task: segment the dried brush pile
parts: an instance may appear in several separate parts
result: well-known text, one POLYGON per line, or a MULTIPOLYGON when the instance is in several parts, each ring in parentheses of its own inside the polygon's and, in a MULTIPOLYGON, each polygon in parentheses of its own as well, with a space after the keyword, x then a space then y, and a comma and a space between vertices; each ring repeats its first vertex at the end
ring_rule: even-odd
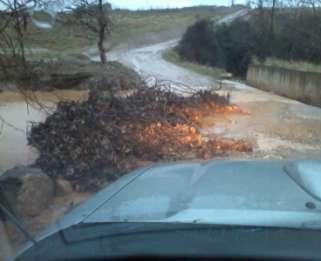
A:
POLYGON ((38 149, 40 153, 37 163, 52 178, 62 177, 70 181, 77 191, 89 191, 99 189, 104 182, 113 180, 137 166, 128 162, 151 161, 169 161, 195 158, 206 159, 232 151, 251 151, 253 146, 244 141, 228 140, 217 137, 210 139, 202 135, 199 130, 200 119, 209 114, 232 108, 227 97, 208 92, 199 92, 189 97, 181 97, 172 92, 161 90, 157 88, 140 88, 129 97, 109 96, 102 96, 99 91, 92 90, 87 102, 59 102, 56 112, 48 117, 46 121, 33 127, 28 138, 30 144, 38 149))

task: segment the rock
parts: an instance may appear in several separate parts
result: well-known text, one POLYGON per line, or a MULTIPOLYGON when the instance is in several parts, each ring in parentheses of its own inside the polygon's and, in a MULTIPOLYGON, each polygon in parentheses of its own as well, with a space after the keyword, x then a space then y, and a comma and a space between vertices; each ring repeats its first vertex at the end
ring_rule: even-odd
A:
POLYGON ((0 178, 0 201, 4 203, 11 211, 20 216, 36 216, 41 210, 45 209, 54 194, 54 185, 51 179, 40 170, 40 169, 23 166, 19 166, 5 172, 0 178))
POLYGON ((89 82, 90 89, 96 89, 102 92, 107 91, 107 93, 112 92, 114 93, 118 91, 131 90, 141 88, 144 84, 143 80, 136 71, 118 62, 108 62, 105 67, 104 73, 94 76, 89 82))
POLYGON ((73 189, 71 183, 69 181, 62 179, 58 179, 55 181, 56 191, 56 195, 59 196, 63 196, 71 194, 73 191, 73 189))
POLYGON ((233 75, 232 73, 225 73, 221 75, 220 79, 224 80, 225 79, 230 79, 234 76, 233 75))
POLYGON ((70 74, 64 73, 52 73, 50 76, 50 80, 46 83, 50 86, 57 89, 62 89, 66 88, 67 85, 69 89, 70 88, 74 88, 89 79, 93 76, 91 73, 83 72, 77 72, 73 73, 68 73, 70 74))

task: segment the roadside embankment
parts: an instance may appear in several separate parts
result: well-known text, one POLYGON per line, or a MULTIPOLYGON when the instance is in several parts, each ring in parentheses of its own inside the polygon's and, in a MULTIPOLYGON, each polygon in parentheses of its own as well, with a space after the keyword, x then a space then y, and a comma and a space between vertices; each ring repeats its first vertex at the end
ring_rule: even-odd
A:
POLYGON ((251 85, 263 90, 273 92, 277 94, 285 96, 308 104, 317 106, 321 106, 321 73, 311 72, 305 72, 301 71, 269 66, 259 65, 251 65, 248 70, 247 75, 247 80, 251 85))

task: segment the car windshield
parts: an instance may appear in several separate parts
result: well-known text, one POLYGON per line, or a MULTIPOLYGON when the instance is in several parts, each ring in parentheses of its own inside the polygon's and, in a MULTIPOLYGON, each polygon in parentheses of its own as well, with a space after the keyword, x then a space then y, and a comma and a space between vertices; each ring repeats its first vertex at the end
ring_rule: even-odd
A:
POLYGON ((79 206, 81 210, 74 212, 81 222, 173 222, 271 226, 321 228, 318 218, 321 208, 320 174, 321 138, 321 2, 317 0, 222 0, 174 1, 164 0, 138 1, 122 0, 0 0, 0 259, 14 255, 26 241, 37 240, 37 235, 79 206))

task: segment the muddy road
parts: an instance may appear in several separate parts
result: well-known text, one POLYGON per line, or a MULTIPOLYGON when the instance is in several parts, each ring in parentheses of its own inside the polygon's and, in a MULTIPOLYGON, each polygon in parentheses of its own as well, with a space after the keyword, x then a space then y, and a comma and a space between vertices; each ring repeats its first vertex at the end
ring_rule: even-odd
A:
MULTIPOLYGON (((163 60, 162 55, 163 51, 167 49, 172 48, 178 44, 179 39, 175 39, 167 41, 137 48, 129 48, 121 46, 108 53, 108 59, 118 61, 134 69, 145 79, 156 77, 159 80, 178 82, 199 88, 203 88, 216 85, 214 80, 208 77, 203 76, 185 69, 163 60)), ((95 56, 92 60, 99 61, 99 57, 95 56)))
MULTIPOLYGON (((239 106, 247 114, 241 115, 213 115, 209 121, 213 122, 213 127, 204 129, 205 133, 220 135, 225 137, 244 138, 252 141, 255 147, 253 154, 235 155, 229 155, 229 158, 249 158, 272 159, 294 159, 321 158, 321 108, 310 106, 293 100, 260 90, 239 82, 238 81, 222 81, 222 88, 219 92, 223 94, 229 93, 231 97, 231 101, 239 106)), ((175 39, 169 41, 137 48, 124 48, 120 47, 109 54, 109 59, 113 60, 117 60, 131 67, 140 73, 144 77, 156 77, 157 79, 183 83, 194 88, 203 89, 215 89, 217 86, 217 80, 190 71, 168 62, 162 59, 162 54, 166 49, 174 47, 179 40, 175 39)))

